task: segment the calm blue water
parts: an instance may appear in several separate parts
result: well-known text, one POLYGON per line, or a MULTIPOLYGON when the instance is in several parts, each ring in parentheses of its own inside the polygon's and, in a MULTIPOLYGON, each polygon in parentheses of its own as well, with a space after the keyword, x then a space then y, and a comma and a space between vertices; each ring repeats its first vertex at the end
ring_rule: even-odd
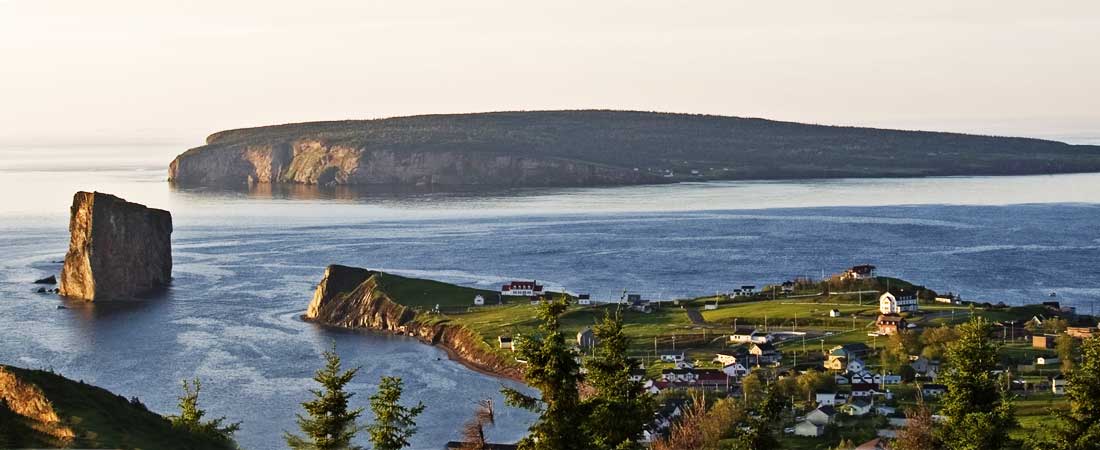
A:
MULTIPOLYGON (((474 373, 447 359, 442 351, 402 338, 324 329, 298 321, 326 264, 341 263, 489 288, 510 278, 534 278, 556 287, 608 297, 627 288, 657 297, 695 296, 802 275, 819 276, 858 263, 876 264, 882 272, 981 301, 1019 303, 1046 300, 1053 290, 1060 300, 1089 311, 1100 298, 1100 175, 1034 177, 726 183, 604 189, 529 190, 487 195, 393 195, 358 199, 334 193, 237 194, 172 191, 164 182, 164 169, 155 162, 117 168, 127 150, 109 163, 51 165, 54 158, 68 161, 97 152, 15 150, 0 156, 0 232, 0 363, 52 369, 128 396, 138 396, 157 412, 172 412, 181 378, 202 377, 209 413, 245 421, 238 440, 247 448, 281 448, 281 430, 294 430, 293 418, 320 363, 319 353, 334 341, 347 365, 364 367, 351 388, 360 394, 354 402, 363 407, 381 375, 396 375, 406 380, 407 398, 428 404, 414 448, 435 449, 454 437, 478 400, 496 395, 504 381, 474 373), (76 189, 99 189, 174 212, 174 283, 164 298, 126 306, 68 304, 72 309, 58 310, 59 299, 32 293, 31 280, 57 272, 67 247, 67 207, 76 189)), ((509 442, 521 437, 532 416, 512 409, 498 408, 502 415, 492 439, 509 442)))

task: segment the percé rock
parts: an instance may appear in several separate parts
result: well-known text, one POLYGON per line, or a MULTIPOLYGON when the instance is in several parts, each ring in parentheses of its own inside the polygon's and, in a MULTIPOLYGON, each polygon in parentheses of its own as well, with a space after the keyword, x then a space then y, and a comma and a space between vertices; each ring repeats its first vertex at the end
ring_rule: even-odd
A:
POLYGON ((172 218, 169 212, 126 201, 110 194, 82 191, 75 194, 71 210, 69 229, 71 236, 61 275, 60 292, 63 296, 91 301, 102 300, 125 300, 132 299, 162 288, 170 282, 172 266, 171 246, 172 218))
POLYGON ((222 131, 208 136, 205 145, 185 151, 169 164, 169 180, 181 187, 229 187, 287 183, 313 185, 358 185, 370 190, 385 190, 384 186, 463 190, 481 187, 626 185, 708 180, 950 176, 955 175, 1009 175, 1100 172, 1100 145, 1076 145, 1037 139, 803 124, 753 118, 632 111, 581 110, 577 111, 525 111, 427 115, 379 119, 297 123, 222 131))
POLYGON ((359 328, 405 335, 416 337, 425 343, 442 346, 461 361, 477 369, 513 379, 522 379, 522 372, 514 361, 495 353, 477 333, 463 326, 445 322, 427 324, 420 320, 417 313, 390 296, 381 285, 381 272, 339 265, 330 265, 326 269, 303 318, 321 324, 346 328, 359 328))

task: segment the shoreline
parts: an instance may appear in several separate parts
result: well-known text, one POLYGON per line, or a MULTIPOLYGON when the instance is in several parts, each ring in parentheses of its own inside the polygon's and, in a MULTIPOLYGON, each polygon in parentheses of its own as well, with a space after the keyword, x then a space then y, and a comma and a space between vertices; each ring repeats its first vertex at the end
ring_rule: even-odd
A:
POLYGON ((381 335, 398 336, 412 339, 423 345, 442 349, 450 360, 458 363, 469 370, 480 374, 511 381, 527 385, 522 376, 504 373, 496 371, 463 357, 457 350, 443 343, 432 343, 410 332, 403 332, 366 327, 352 328, 328 324, 307 318, 304 313, 298 316, 303 322, 344 331, 362 332, 381 335))

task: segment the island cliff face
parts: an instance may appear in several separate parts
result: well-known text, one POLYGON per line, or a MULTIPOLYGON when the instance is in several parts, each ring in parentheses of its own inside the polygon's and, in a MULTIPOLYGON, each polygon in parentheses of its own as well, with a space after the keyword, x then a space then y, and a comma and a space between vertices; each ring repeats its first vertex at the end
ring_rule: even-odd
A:
POLYGON ((73 199, 69 229, 71 236, 61 275, 60 295, 91 301, 100 300, 125 300, 134 298, 163 287, 170 281, 172 265, 171 246, 172 218, 169 212, 126 201, 113 195, 96 192, 77 192, 73 199))
POLYGON ((329 265, 317 287, 304 317, 307 320, 327 325, 348 328, 361 328, 416 337, 428 344, 442 346, 456 359, 476 369, 505 377, 522 380, 522 372, 514 361, 495 353, 478 334, 462 326, 446 322, 428 323, 420 318, 416 312, 392 299, 380 285, 380 272, 338 265, 329 265))
POLYGON ((557 158, 544 158, 484 152, 438 151, 419 151, 403 152, 329 143, 319 139, 297 139, 287 142, 274 144, 217 146, 192 149, 177 157, 169 166, 169 180, 181 186, 226 186, 260 183, 293 183, 328 186, 339 185, 422 186, 561 186, 630 184, 661 181, 657 177, 626 169, 557 158))
POLYGON ((169 165, 169 180, 181 187, 227 187, 272 184, 363 186, 379 191, 381 186, 447 188, 542 186, 588 186, 643 184, 712 180, 1009 175, 1100 172, 1100 146, 1076 145, 1037 139, 815 125, 750 118, 630 111, 583 110, 579 111, 526 111, 412 116, 380 119, 298 123, 222 131, 209 136, 205 144, 182 153, 169 165))

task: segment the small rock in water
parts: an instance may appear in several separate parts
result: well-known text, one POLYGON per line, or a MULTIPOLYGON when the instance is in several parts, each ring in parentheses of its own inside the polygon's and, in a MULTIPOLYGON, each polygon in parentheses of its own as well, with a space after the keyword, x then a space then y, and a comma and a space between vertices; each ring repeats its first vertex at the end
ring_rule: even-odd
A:
POLYGON ((39 288, 34 292, 39 293, 45 293, 50 292, 45 288, 39 288))
POLYGON ((56 309, 60 310, 69 309, 66 306, 62 305, 58 305, 57 304, 56 309))
POLYGON ((50 284, 52 285, 57 283, 57 278, 53 275, 50 276, 45 278, 39 279, 34 281, 34 284, 50 284))

